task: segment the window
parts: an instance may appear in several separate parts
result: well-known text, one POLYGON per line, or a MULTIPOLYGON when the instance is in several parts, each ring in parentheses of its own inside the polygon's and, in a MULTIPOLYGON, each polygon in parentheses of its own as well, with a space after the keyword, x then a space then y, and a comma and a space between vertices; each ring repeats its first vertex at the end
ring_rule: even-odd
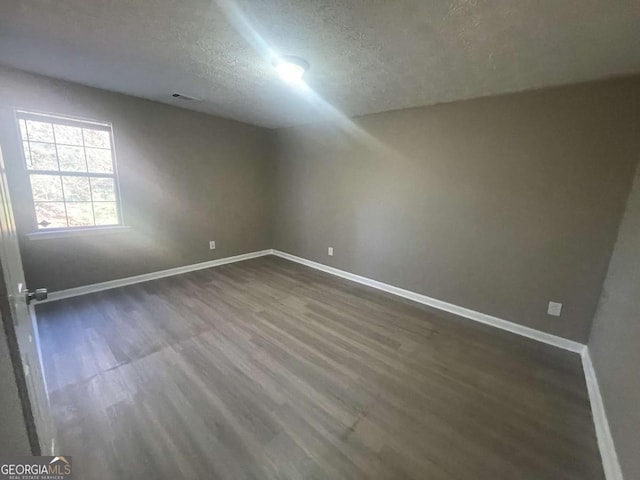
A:
POLYGON ((65 229, 99 226, 115 226, 121 224, 121 219, 111 126, 107 124, 96 123, 61 117, 17 111, 27 172, 29 177, 38 230, 65 229))

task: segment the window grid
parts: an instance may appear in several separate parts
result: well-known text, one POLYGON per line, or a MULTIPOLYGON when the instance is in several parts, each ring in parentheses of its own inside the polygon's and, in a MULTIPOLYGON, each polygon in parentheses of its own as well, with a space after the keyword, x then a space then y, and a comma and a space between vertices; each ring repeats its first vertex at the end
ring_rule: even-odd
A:
MULTIPOLYGON (((89 178, 89 190, 91 203, 91 207, 92 221, 95 226, 95 209, 93 201, 93 195, 92 191, 93 189, 91 183, 91 178, 89 178)), ((88 162, 86 156, 86 150, 87 149, 83 148, 83 154, 84 162, 88 173, 89 169, 88 162)), ((84 129, 81 129, 82 140, 83 146, 86 145, 84 134, 84 129)), ((64 182, 62 182, 63 190, 63 198, 67 199, 64 193, 64 182)), ((54 142, 55 140, 55 128, 54 130, 54 142)), ((58 161, 59 163, 59 156, 58 161)))
POLYGON ((40 220, 38 205, 47 204, 51 205, 62 204, 64 211, 64 220, 58 217, 54 220, 62 224, 49 229, 71 229, 87 227, 121 225, 121 220, 116 169, 113 151, 113 139, 110 126, 46 115, 34 114, 27 112, 18 112, 18 118, 25 162, 30 181, 37 225, 38 229, 45 229, 53 223, 46 219, 40 220), (61 199, 37 199, 34 192, 32 179, 34 175, 55 177, 58 181, 61 199), (57 170, 35 168, 33 144, 53 145, 57 170), (84 170, 62 170, 60 146, 64 147, 81 148, 82 156, 81 164, 84 170), (64 178, 87 178, 88 200, 69 200, 74 197, 66 190, 64 178), (87 152, 87 148, 99 151, 108 152, 110 173, 92 170, 89 164, 87 152), (56 126, 71 126, 79 129, 82 145, 57 141, 56 126), (39 122, 48 125, 53 142, 44 140, 29 130, 29 121, 39 122), (85 130, 106 132, 109 149, 87 141, 85 130), (97 179, 110 179, 112 184, 106 188, 111 191, 100 200, 95 199, 95 191, 97 179), (78 214, 81 219, 73 218, 68 207, 75 204, 91 206, 78 214), (98 223, 96 211, 96 205, 105 205, 106 209, 102 211, 102 218, 98 223), (82 214, 90 214, 90 221, 82 221, 82 214))
MULTIPOLYGON (((64 203, 66 226, 69 227, 69 214, 68 216, 66 197, 64 187, 64 182, 62 181, 62 177, 60 177, 60 183, 62 194, 62 198, 64 203)), ((52 132, 54 143, 54 147, 56 154, 56 159, 58 167, 58 171, 61 171, 59 156, 58 147, 56 143, 56 136, 55 129, 51 123, 52 127, 52 132)), ((27 131, 27 136, 29 140, 30 137, 28 131, 28 122, 25 121, 25 127, 27 131)), ((84 137, 83 139, 83 150, 84 148, 84 137)), ((30 154, 31 152, 31 144, 30 146, 30 154)), ((85 162, 86 164, 86 157, 85 162)))

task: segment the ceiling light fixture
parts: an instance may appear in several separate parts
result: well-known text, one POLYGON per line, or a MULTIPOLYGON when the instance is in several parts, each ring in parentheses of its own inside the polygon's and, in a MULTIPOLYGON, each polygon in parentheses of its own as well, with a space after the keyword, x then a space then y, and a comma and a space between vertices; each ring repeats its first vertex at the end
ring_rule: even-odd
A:
POLYGON ((288 83, 293 84, 300 83, 304 74, 309 68, 309 63, 301 58, 293 56, 283 56, 275 60, 273 64, 282 80, 288 83))

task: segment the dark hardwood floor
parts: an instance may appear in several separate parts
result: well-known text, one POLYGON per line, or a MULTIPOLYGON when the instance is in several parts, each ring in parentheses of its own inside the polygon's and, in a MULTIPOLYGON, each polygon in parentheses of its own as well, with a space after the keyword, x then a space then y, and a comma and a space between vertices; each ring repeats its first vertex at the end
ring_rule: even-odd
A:
POLYGON ((273 257, 257 259, 42 305, 37 310, 46 374, 61 453, 73 456, 76 479, 363 479, 537 479, 604 479, 579 356, 434 310, 273 257))

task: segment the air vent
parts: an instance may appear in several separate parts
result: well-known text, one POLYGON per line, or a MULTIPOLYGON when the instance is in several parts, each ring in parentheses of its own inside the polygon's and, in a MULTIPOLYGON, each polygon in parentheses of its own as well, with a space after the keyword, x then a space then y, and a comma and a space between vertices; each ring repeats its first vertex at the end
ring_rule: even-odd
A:
POLYGON ((179 93, 173 93, 171 96, 176 99, 184 101, 201 101, 200 99, 187 95, 179 93))

